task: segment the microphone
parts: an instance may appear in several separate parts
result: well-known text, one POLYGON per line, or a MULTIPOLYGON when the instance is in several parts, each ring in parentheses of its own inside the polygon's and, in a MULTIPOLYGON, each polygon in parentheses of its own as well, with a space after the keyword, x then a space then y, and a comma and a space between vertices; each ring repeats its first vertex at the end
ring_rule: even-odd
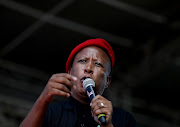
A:
MULTIPOLYGON (((94 91, 92 87, 95 87, 95 81, 94 83, 93 79, 89 78, 86 78, 83 82, 83 87, 87 92, 87 94, 90 99, 91 102, 92 100, 95 96, 95 95, 94 91)), ((102 125, 106 125, 107 124, 106 121, 106 115, 104 114, 100 114, 97 116, 99 121, 100 121, 102 125)))

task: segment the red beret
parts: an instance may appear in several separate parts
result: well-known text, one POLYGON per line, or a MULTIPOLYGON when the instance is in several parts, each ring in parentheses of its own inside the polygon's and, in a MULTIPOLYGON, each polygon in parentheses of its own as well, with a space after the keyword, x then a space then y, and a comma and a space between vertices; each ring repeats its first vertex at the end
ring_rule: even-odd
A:
POLYGON ((91 39, 84 42, 76 46, 71 52, 67 60, 66 65, 66 72, 68 72, 68 70, 72 63, 72 61, 76 54, 84 48, 90 46, 96 46, 101 48, 104 49, 110 58, 112 63, 112 68, 113 68, 115 60, 115 56, 112 48, 108 42, 103 39, 99 38, 95 39, 91 39))

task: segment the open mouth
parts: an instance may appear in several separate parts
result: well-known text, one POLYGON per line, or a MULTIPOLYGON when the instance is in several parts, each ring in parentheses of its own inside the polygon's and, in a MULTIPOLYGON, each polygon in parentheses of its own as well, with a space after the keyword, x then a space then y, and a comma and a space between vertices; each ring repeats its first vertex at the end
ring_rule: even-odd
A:
POLYGON ((83 85, 83 81, 87 78, 92 78, 90 77, 85 77, 87 76, 84 77, 81 79, 80 80, 83 85))

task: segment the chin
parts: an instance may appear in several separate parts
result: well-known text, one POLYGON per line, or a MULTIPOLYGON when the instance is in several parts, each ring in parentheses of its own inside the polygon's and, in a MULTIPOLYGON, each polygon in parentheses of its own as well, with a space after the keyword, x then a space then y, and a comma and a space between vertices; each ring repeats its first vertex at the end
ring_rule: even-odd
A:
POLYGON ((82 94, 78 96, 80 102, 84 103, 85 104, 89 104, 90 103, 90 99, 89 98, 87 95, 82 95, 82 94))
POLYGON ((82 98, 89 98, 87 94, 81 93, 80 94, 82 98))

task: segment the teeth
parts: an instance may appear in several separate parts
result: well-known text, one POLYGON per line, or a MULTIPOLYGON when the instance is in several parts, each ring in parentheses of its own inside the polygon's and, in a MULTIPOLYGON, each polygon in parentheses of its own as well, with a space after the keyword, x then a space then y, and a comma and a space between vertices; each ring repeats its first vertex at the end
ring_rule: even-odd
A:
POLYGON ((85 79, 82 79, 81 82, 82 84, 85 79))

